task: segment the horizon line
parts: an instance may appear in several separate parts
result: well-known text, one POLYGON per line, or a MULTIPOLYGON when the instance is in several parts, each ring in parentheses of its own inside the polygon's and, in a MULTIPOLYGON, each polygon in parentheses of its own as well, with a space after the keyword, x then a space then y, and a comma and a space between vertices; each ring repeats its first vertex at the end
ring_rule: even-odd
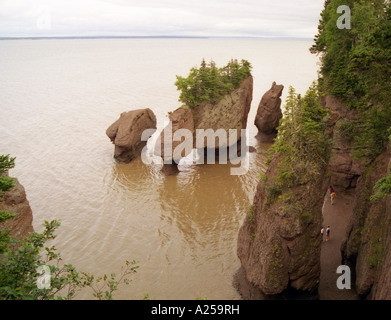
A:
POLYGON ((42 40, 59 39, 57 40, 66 39, 247 39, 280 40, 313 40, 312 38, 302 37, 297 37, 275 36, 271 37, 265 36, 205 36, 177 35, 156 35, 146 36, 112 35, 86 35, 84 36, 0 36, 0 40, 42 40))

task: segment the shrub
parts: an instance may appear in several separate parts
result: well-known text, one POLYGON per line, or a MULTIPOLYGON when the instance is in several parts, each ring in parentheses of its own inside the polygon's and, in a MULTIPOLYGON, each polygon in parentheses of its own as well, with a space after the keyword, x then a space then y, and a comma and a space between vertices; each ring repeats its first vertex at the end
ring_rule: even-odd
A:
POLYGON ((376 201, 384 199, 386 197, 391 194, 391 173, 387 176, 381 179, 375 184, 374 189, 377 192, 369 199, 372 201, 376 201))

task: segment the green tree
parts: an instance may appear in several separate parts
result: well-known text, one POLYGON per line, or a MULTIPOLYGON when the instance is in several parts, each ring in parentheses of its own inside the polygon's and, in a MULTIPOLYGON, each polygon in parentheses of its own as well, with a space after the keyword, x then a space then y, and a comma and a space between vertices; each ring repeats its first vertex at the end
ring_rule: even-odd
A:
POLYGON ((321 70, 320 83, 324 92, 338 98, 351 109, 356 111, 359 120, 354 123, 355 129, 355 139, 354 143, 355 155, 365 161, 370 162, 385 149, 388 139, 387 131, 391 126, 391 6, 390 1, 380 0, 362 1, 344 0, 327 0, 319 22, 318 31, 311 52, 321 55, 321 70), (351 10, 351 29, 338 29, 336 22, 339 17, 336 9, 341 5, 348 5, 351 10))
POLYGON ((9 190, 10 189, 14 186, 14 180, 10 177, 3 175, 6 173, 15 166, 15 158, 10 157, 10 155, 0 155, 0 192, 4 192, 9 190))
POLYGON ((281 120, 278 130, 278 135, 273 146, 271 148, 271 156, 279 155, 280 159, 278 166, 278 175, 275 182, 275 186, 280 190, 307 183, 327 165, 330 156, 331 142, 326 133, 327 111, 322 108, 320 101, 320 96, 316 85, 314 82, 304 97, 299 96, 293 87, 290 87, 288 96, 286 102, 284 116, 281 120))
POLYGON ((180 92, 179 101, 191 108, 193 108, 202 103, 205 102, 217 103, 225 94, 232 92, 233 89, 237 88, 244 79, 251 75, 252 65, 247 61, 243 59, 240 63, 236 60, 232 60, 225 66, 221 68, 217 68, 214 60, 207 64, 204 59, 203 59, 199 68, 193 67, 190 71, 189 75, 185 78, 178 75, 175 84, 180 92))

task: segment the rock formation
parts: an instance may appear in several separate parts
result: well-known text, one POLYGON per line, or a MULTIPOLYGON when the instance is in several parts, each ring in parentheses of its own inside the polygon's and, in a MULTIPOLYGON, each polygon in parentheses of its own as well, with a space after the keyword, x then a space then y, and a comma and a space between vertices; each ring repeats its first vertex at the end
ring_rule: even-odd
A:
MULTIPOLYGON (((320 258, 321 238, 318 233, 321 228, 323 199, 326 191, 328 181, 323 181, 324 172, 320 172, 309 184, 294 187, 292 191, 293 199, 286 201, 278 199, 269 204, 268 188, 266 184, 259 183, 256 193, 253 206, 249 209, 246 219, 239 231, 237 252, 241 262, 242 270, 236 280, 236 284, 240 284, 240 292, 244 298, 258 298, 264 295, 271 296, 280 295, 292 289, 302 292, 310 293, 316 290, 319 283, 320 269, 320 258)), ((267 181, 272 181, 277 174, 278 157, 274 157, 266 173, 267 181)))
MULTIPOLYGON (((237 129, 237 138, 233 143, 238 143, 241 138, 241 129, 246 129, 247 125, 247 120, 251 105, 253 90, 253 77, 249 76, 241 82, 238 88, 227 94, 216 104, 208 103, 204 103, 196 106, 190 109, 182 107, 170 114, 170 119, 172 123, 172 137, 179 129, 188 129, 193 135, 193 148, 207 148, 207 140, 205 139, 197 144, 197 139, 195 133, 197 129, 201 129, 206 130, 211 129, 215 132, 220 129, 224 129, 228 142, 229 130, 233 129, 237 129)), ((190 154, 184 151, 180 154, 176 155, 173 159, 172 163, 164 163, 162 170, 166 175, 178 174, 177 164, 180 159, 190 154)), ((158 144, 155 148, 155 155, 161 152, 161 156, 164 157, 164 153, 160 151, 164 148, 163 142, 164 140, 164 135, 162 131, 158 144)), ((216 139, 215 149, 217 153, 219 147, 230 147, 229 143, 222 145, 220 140, 216 139)), ((181 142, 173 142, 165 147, 172 152, 181 142)), ((188 150, 191 149, 187 147, 184 149, 188 150)))
MULTIPOLYGON (((297 289, 301 291, 311 291, 316 289, 320 273, 319 265, 320 245, 318 236, 322 219, 322 207, 328 184, 332 184, 341 192, 348 190, 355 194, 355 202, 341 251, 335 254, 341 255, 341 265, 350 265, 353 275, 353 287, 362 298, 382 300, 391 299, 391 195, 378 200, 371 200, 370 196, 374 194, 374 186, 381 179, 390 174, 391 168, 391 145, 371 163, 365 165, 353 156, 352 149, 354 142, 352 135, 357 114, 357 110, 349 110, 338 99, 328 96, 323 96, 322 106, 330 111, 327 129, 333 144, 330 160, 325 169, 312 179, 311 183, 293 187, 294 202, 299 210, 295 213, 295 206, 288 210, 283 205, 283 199, 278 198, 271 204, 267 203, 268 184, 262 183, 258 186, 253 206, 240 230, 238 240, 238 253, 242 266, 237 275, 235 280, 244 298, 255 299, 264 299, 266 295, 280 295, 290 289, 297 289)), ((278 160, 274 157, 266 173, 267 181, 273 181, 278 160)))
POLYGON ((7 211, 11 213, 17 213, 16 216, 0 224, 0 229, 5 230, 11 228, 10 235, 15 237, 19 239, 25 238, 29 233, 34 231, 32 225, 33 217, 31 208, 27 199, 24 187, 22 186, 16 178, 14 178, 15 186, 8 191, 3 193, 3 197, 0 201, 0 211, 7 211))
POLYGON ((354 286, 357 293, 363 298, 387 300, 391 298, 391 199, 389 195, 383 199, 371 202, 370 197, 374 192, 374 187, 377 181, 388 175, 391 165, 391 145, 371 163, 365 165, 353 155, 352 147, 354 143, 353 128, 347 124, 355 124, 357 119, 357 111, 349 109, 336 98, 329 96, 324 96, 322 103, 326 109, 330 110, 330 118, 335 120, 332 132, 333 142, 332 154, 329 164, 329 170, 331 177, 331 184, 342 190, 350 189, 355 195, 355 200, 353 210, 341 249, 341 264, 350 265, 353 274, 354 286))
POLYGON ((112 124, 106 131, 106 133, 115 146, 114 157, 119 163, 127 163, 140 156, 142 150, 148 141, 142 141, 142 135, 145 129, 156 129, 156 118, 153 112, 148 108, 146 109, 140 109, 122 113, 119 119, 112 124))
POLYGON ((264 94, 260 102, 257 112, 255 120, 255 124, 259 131, 257 137, 261 142, 268 143, 272 143, 274 139, 277 135, 277 129, 279 125, 280 120, 283 116, 281 109, 281 97, 284 87, 283 85, 277 85, 276 82, 273 82, 271 89, 264 94))
POLYGON ((162 131, 155 147, 155 154, 162 157, 164 163, 163 164, 162 172, 166 175, 176 175, 179 171, 177 167, 180 160, 188 155, 193 148, 194 132, 194 125, 193 114, 191 110, 182 107, 169 114, 170 124, 162 131), (185 129, 192 134, 191 139, 187 140, 182 137, 181 141, 176 141, 175 137, 175 133, 179 134, 181 129, 185 129), (175 149, 184 142, 183 148, 179 154, 175 153, 175 149), (165 132, 170 136, 165 138, 165 132))
MULTIPOLYGON (((194 119, 195 129, 212 129, 215 131, 219 129, 224 129, 228 138, 229 129, 237 129, 237 141, 239 141, 241 136, 241 129, 247 129, 247 122, 252 100, 253 92, 253 77, 251 76, 243 80, 238 88, 229 94, 225 95, 219 102, 215 104, 207 103, 196 106, 193 111, 194 119)), ((219 140, 216 144, 216 149, 220 147, 219 140)), ((206 147, 206 141, 203 146, 206 147)))
POLYGON ((356 158, 352 156, 353 154, 352 142, 349 138, 344 130, 344 123, 353 122, 356 120, 356 115, 354 110, 350 110, 336 98, 326 95, 328 96, 323 97, 322 105, 327 109, 331 111, 331 117, 335 120, 333 129, 333 148, 331 158, 329 164, 329 168, 332 173, 331 182, 332 186, 340 187, 344 189, 354 188, 356 186, 357 180, 361 175, 365 169, 362 163, 356 158))
POLYGON ((356 292, 362 297, 367 297, 380 300, 391 300, 391 247, 391 195, 385 198, 377 201, 371 201, 368 196, 373 194, 373 188, 377 181, 390 173, 391 163, 391 143, 385 152, 378 156, 372 165, 368 167, 362 175, 357 179, 356 193, 356 197, 351 220, 349 224, 345 240, 342 246, 342 251, 343 263, 349 265, 352 269, 355 275, 356 292))

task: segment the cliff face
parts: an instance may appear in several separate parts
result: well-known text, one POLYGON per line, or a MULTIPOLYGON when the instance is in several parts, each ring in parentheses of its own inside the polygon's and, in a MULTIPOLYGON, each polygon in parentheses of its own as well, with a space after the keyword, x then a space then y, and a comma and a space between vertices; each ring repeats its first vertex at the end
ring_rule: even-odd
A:
POLYGON ((363 174, 357 181, 356 194, 356 199, 351 220, 347 231, 346 238, 342 247, 342 256, 344 262, 352 267, 356 277, 356 287, 357 293, 363 297, 368 297, 374 299, 391 299, 391 207, 391 195, 379 201, 372 201, 369 199, 373 192, 373 188, 378 180, 388 175, 391 164, 391 144, 387 150, 378 157, 372 164, 368 166, 363 174))
MULTIPOLYGON (((258 295, 255 290, 259 289, 265 295, 279 295, 291 289, 309 293, 316 290, 319 282, 320 270, 320 256, 321 242, 320 231, 322 223, 322 207, 328 182, 324 180, 324 170, 308 184, 294 187, 288 198, 275 200, 272 204, 268 203, 268 190, 266 185, 261 182, 258 186, 253 205, 250 209, 246 219, 239 232, 238 243, 238 254, 243 268, 241 277, 245 276, 250 285, 252 292, 240 290, 243 297, 247 298, 258 295)), ((265 174, 270 182, 276 175, 276 166, 279 160, 276 156, 265 174)), ((244 279, 236 279, 240 284, 244 279)), ((242 283, 241 289, 245 288, 242 283)))
POLYGON ((27 199, 24 187, 22 186, 16 178, 14 178, 15 186, 10 190, 4 193, 4 197, 0 201, 0 211, 7 211, 11 213, 18 213, 18 215, 0 224, 0 229, 5 230, 11 228, 10 235, 15 237, 19 239, 25 238, 29 232, 33 232, 33 227, 32 225, 33 217, 31 208, 27 199))
POLYGON ((377 181, 386 176, 391 165, 391 146, 371 163, 365 165, 353 155, 353 138, 349 133, 349 124, 356 124, 357 114, 355 110, 348 110, 346 106, 337 99, 327 95, 323 99, 323 106, 331 112, 331 116, 335 121, 332 131, 333 141, 333 150, 329 165, 329 169, 331 176, 331 184, 342 190, 352 189, 355 194, 355 201, 351 217, 348 226, 345 239, 341 248, 342 257, 341 264, 346 264, 350 266, 355 276, 355 285, 357 293, 362 297, 368 297, 374 299, 391 299, 391 275, 390 271, 391 261, 391 210, 390 196, 379 201, 371 201, 370 197, 374 192, 374 187, 377 181))
MULTIPOLYGON (((355 202, 341 251, 334 254, 341 255, 341 264, 348 264, 353 271, 356 291, 360 296, 375 299, 391 299, 391 195, 376 201, 370 199, 374 192, 374 185, 389 174, 391 165, 391 145, 371 163, 365 165, 353 156, 353 146, 354 140, 350 134, 349 125, 355 124, 357 119, 357 111, 348 109, 339 100, 329 96, 324 96, 322 106, 330 111, 327 131, 333 143, 332 152, 328 166, 307 184, 293 187, 286 200, 280 197, 270 203, 270 186, 264 181, 259 183, 253 205, 250 209, 244 223, 239 232, 238 243, 238 255, 241 261, 242 267, 235 280, 244 298, 265 298, 264 295, 280 295, 291 288, 302 291, 314 291, 319 283, 320 269, 320 256, 321 240, 318 234, 322 224, 322 208, 328 185, 332 184, 341 192, 348 189, 355 194, 355 202)), ((266 182, 273 181, 279 161, 278 157, 274 157, 266 173, 266 182)))
POLYGON ((322 98, 322 106, 330 111, 331 117, 335 121, 332 125, 331 131, 333 143, 332 155, 329 164, 329 169, 332 173, 331 182, 332 185, 338 188, 347 189, 356 187, 357 181, 365 169, 364 165, 358 159, 353 157, 353 137, 349 131, 349 123, 355 123, 357 119, 356 111, 350 110, 342 103, 337 99, 328 95, 322 98))

